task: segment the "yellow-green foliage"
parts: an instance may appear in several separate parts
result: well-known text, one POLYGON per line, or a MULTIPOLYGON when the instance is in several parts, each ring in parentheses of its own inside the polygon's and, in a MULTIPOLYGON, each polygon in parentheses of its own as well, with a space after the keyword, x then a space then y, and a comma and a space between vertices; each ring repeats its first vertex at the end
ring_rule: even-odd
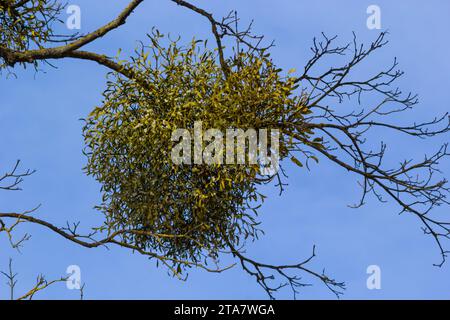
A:
POLYGON ((20 3, 19 1, 9 0, 0 0, 0 44, 14 50, 22 51, 27 50, 33 45, 39 47, 53 37, 52 23, 58 20, 57 18, 64 6, 53 0, 29 0, 24 4, 19 6, 14 4, 20 3))
MULTIPOLYGON (((140 248, 154 251, 168 257, 196 262, 207 250, 213 257, 230 243, 235 245, 244 238, 257 236, 257 208, 263 197, 257 190, 261 178, 258 165, 175 165, 171 159, 171 150, 174 144, 170 139, 174 129, 185 128, 192 130, 195 121, 202 120, 204 129, 213 128, 224 131, 228 128, 281 129, 280 153, 282 158, 287 156, 292 145, 292 138, 284 132, 289 120, 297 124, 308 111, 303 105, 301 95, 293 95, 296 86, 294 77, 281 75, 281 71, 272 63, 269 56, 244 53, 227 61, 231 71, 227 78, 217 61, 216 52, 208 50, 204 42, 194 41, 186 48, 181 48, 176 42, 172 42, 164 49, 160 44, 160 35, 151 38, 153 46, 139 50, 137 56, 125 65, 139 72, 150 86, 144 86, 117 74, 112 74, 104 95, 103 105, 95 108, 86 120, 84 131, 88 161, 86 171, 101 183, 104 197, 100 208, 106 216, 109 230, 135 229, 171 237, 156 237, 146 234, 127 236, 124 240, 140 248)), ((307 133, 297 133, 306 137, 307 133)))

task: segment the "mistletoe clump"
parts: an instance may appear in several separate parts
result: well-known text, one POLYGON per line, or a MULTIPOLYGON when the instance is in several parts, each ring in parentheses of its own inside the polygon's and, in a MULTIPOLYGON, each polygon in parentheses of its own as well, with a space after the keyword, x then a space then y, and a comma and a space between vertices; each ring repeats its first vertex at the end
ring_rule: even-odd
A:
POLYGON ((140 47, 130 62, 121 62, 123 66, 138 75, 141 81, 131 80, 115 73, 110 76, 102 105, 95 108, 88 117, 83 131, 88 159, 86 171, 101 183, 104 201, 98 208, 106 215, 106 226, 110 233, 119 230, 135 230, 123 236, 123 241, 140 250, 152 251, 170 260, 180 269, 188 263, 196 263, 206 257, 216 259, 220 250, 240 244, 247 238, 253 239, 258 237, 257 211, 264 198, 258 191, 258 185, 271 181, 277 174, 264 177, 259 164, 175 164, 170 157, 175 143, 172 139, 173 130, 184 128, 193 133, 195 121, 201 121, 204 129, 212 128, 224 131, 229 128, 252 129, 280 129, 279 155, 281 159, 289 155, 296 139, 307 139, 311 133, 306 129, 297 131, 304 115, 310 112, 303 104, 303 96, 293 94, 297 86, 295 76, 281 76, 282 71, 273 64, 268 54, 239 53, 226 61, 228 69, 224 73, 223 66, 218 63, 217 52, 209 50, 206 42, 194 41, 187 47, 180 47, 177 41, 170 41, 166 48, 161 45, 162 34, 151 35, 152 47, 140 47))

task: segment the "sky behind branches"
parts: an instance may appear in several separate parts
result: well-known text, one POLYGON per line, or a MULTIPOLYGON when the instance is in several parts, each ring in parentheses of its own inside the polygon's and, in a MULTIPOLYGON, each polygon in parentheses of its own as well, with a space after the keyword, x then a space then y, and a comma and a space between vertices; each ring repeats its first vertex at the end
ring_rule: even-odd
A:
MULTIPOLYGON (((370 197, 366 206, 353 210, 347 206, 358 201, 360 193, 356 177, 322 158, 319 165, 311 165, 311 172, 288 165, 289 185, 281 198, 275 188, 264 188, 269 197, 261 211, 262 228, 267 232, 259 241, 248 246, 248 255, 269 263, 295 263, 309 256, 315 243, 318 255, 312 266, 319 270, 325 267, 328 274, 348 284, 343 299, 416 298, 450 298, 450 267, 448 262, 441 268, 434 267, 440 260, 439 252, 431 238, 423 235, 418 221, 412 216, 398 215, 399 209, 392 201, 381 203, 370 197), (366 286, 366 267, 377 264, 381 269, 381 290, 368 290, 366 286)), ((74 60, 54 61, 56 69, 46 66, 37 75, 31 68, 17 73, 17 79, 0 77, 0 169, 5 170, 21 158, 23 168, 37 169, 37 173, 25 180, 22 192, 0 193, 1 211, 22 211, 42 204, 37 215, 58 225, 64 225, 66 221, 81 222, 81 228, 102 224, 102 215, 91 208, 100 202, 100 186, 81 171, 87 160, 82 154, 81 121, 101 100, 107 70, 93 63, 74 60)), ((417 110, 403 114, 394 122, 423 121, 449 111, 450 91, 450 45, 448 41, 450 1, 436 0, 427 3, 416 1, 305 1, 291 0, 269 1, 195 1, 199 6, 204 7, 219 17, 233 9, 237 10, 244 24, 255 18, 255 32, 274 40, 276 45, 272 50, 274 60, 286 70, 296 68, 300 72, 309 58, 312 39, 323 31, 330 36, 339 35, 337 42, 343 44, 352 40, 352 30, 361 42, 368 43, 376 38, 379 31, 366 28, 366 8, 374 3, 381 8, 383 30, 389 30, 390 44, 377 52, 356 70, 355 77, 365 77, 390 65, 394 57, 398 57, 399 67, 407 73, 397 84, 404 90, 418 93, 421 100, 417 110)), ((0 255, 0 269, 5 271, 10 256, 19 275, 18 294, 33 286, 37 275, 42 272, 50 279, 64 275, 68 265, 79 265, 86 285, 85 297, 89 299, 190 299, 203 298, 266 299, 266 295, 253 279, 237 267, 220 275, 193 270, 186 283, 173 279, 146 258, 119 248, 86 249, 75 245, 37 226, 23 225, 20 230, 32 234, 32 238, 19 253, 3 246, 0 255)), ((209 37, 210 27, 205 19, 167 1, 146 1, 130 18, 127 24, 89 47, 96 51, 114 56, 120 46, 124 59, 153 26, 175 37, 179 35, 188 43, 193 36, 199 39, 209 37)), ((425 153, 430 153, 449 140, 448 135, 419 141, 380 130, 372 136, 375 148, 381 139, 388 143, 387 161, 395 164, 406 158, 422 159, 425 153)), ((82 11, 82 32, 86 33, 112 19, 128 1, 80 0, 68 3, 79 5, 82 11)), ((329 291, 313 279, 309 279, 314 286, 303 289, 298 298, 335 298, 329 291)), ((78 298, 77 292, 67 290, 61 283, 39 294, 39 298, 78 298)), ((7 298, 8 290, 2 278, 0 282, 0 298, 7 298)), ((278 294, 278 298, 292 298, 291 292, 287 288, 278 294)), ((442 164, 443 172, 449 177, 450 168, 448 162, 442 164)), ((448 215, 448 207, 437 209, 448 215)), ((224 265, 234 261, 224 257, 224 265)), ((342 108, 352 108, 347 102, 342 108)))

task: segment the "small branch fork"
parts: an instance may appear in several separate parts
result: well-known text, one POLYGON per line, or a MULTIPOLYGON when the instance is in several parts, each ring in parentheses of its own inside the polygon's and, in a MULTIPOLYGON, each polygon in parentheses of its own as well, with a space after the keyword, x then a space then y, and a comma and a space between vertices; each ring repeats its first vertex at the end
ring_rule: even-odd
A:
POLYGON ((7 284, 10 289, 10 300, 14 300, 14 292, 17 282, 16 278, 18 274, 13 272, 12 263, 12 259, 10 259, 9 262, 9 267, 8 272, 0 271, 1 274, 6 277, 8 281, 7 284))
POLYGON ((269 46, 263 47, 260 45, 265 36, 256 36, 252 34, 252 28, 253 22, 251 22, 247 28, 241 31, 238 30, 238 19, 236 11, 232 11, 220 21, 215 19, 212 14, 184 0, 170 0, 172 1, 180 6, 187 8, 204 17, 207 18, 211 25, 212 32, 216 41, 217 47, 219 54, 219 61, 223 71, 227 77, 230 72, 229 67, 225 57, 224 48, 222 41, 224 37, 230 37, 236 39, 237 45, 237 50, 239 50, 240 44, 246 45, 251 51, 263 52, 273 46, 273 41, 269 46))
POLYGON ((238 259, 244 271, 255 278, 257 282, 264 290, 272 300, 276 298, 274 294, 284 287, 289 287, 293 294, 295 300, 300 292, 299 289, 304 287, 311 286, 311 284, 303 281, 303 279, 297 275, 290 275, 289 272, 301 272, 320 281, 338 298, 342 295, 346 287, 345 282, 339 282, 327 275, 324 270, 320 273, 314 271, 306 266, 316 257, 316 248, 314 245, 311 256, 299 263, 291 265, 272 265, 258 262, 243 255, 243 251, 236 249, 233 245, 229 243, 230 251, 232 255, 238 259), (271 284, 276 278, 277 275, 285 281, 275 285, 271 284))
POLYGON ((0 190, 12 191, 16 191, 21 190, 19 187, 20 183, 23 182, 23 179, 31 175, 36 171, 32 170, 28 170, 24 172, 18 172, 19 164, 20 166, 20 161, 18 160, 15 164, 13 168, 9 171, 0 176, 0 190))
MULTIPOLYGON (((58 279, 50 281, 47 281, 43 275, 39 275, 37 278, 36 283, 30 290, 21 296, 16 299, 19 300, 32 300, 37 293, 51 286, 56 283, 63 282, 67 281, 67 278, 62 277, 58 279)), ((7 284, 10 290, 10 300, 15 300, 15 289, 18 281, 17 279, 18 273, 13 271, 12 263, 12 259, 9 259, 9 266, 7 272, 1 271, 0 272, 4 277, 8 280, 6 284, 7 284)))

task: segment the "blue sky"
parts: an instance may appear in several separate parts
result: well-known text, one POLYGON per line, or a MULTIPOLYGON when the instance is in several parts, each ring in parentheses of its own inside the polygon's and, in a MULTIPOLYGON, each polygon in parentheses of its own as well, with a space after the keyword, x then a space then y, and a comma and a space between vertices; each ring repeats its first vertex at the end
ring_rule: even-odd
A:
MULTIPOLYGON (((288 166, 289 186, 280 198, 276 189, 266 189, 269 198, 263 207, 261 217, 266 234, 259 242, 248 245, 248 254, 264 262, 277 263, 293 263, 307 257, 315 243, 318 255, 312 266, 319 270, 325 267, 328 273, 348 284, 343 299, 450 299, 450 266, 434 267, 433 263, 439 262, 439 252, 430 238, 424 236, 417 220, 410 216, 397 214, 400 209, 391 202, 381 204, 370 197, 366 206, 356 210, 346 207, 358 200, 359 191, 356 177, 323 159, 309 171, 288 166), (366 286, 366 267, 380 265, 382 276, 380 290, 368 290, 366 286)), ((86 227, 102 224, 101 214, 92 209, 100 200, 99 184, 81 172, 86 160, 82 153, 81 119, 100 103, 107 69, 89 62, 66 60, 54 62, 58 69, 44 67, 44 72, 36 73, 30 69, 17 72, 18 79, 0 77, 0 167, 2 172, 20 158, 24 168, 36 169, 37 173, 25 180, 22 192, 0 193, 1 211, 21 211, 42 203, 38 216, 62 226, 67 221, 79 221, 86 227)), ((255 31, 275 40, 273 56, 281 67, 301 70, 308 57, 312 38, 323 32, 329 35, 338 35, 343 43, 349 41, 354 30, 361 41, 368 42, 378 36, 378 31, 366 28, 366 8, 373 3, 381 8, 383 30, 388 29, 390 44, 374 56, 370 63, 360 70, 361 74, 388 65, 396 55, 406 75, 398 83, 404 90, 418 92, 421 105, 413 112, 401 116, 397 121, 424 120, 449 110, 450 46, 448 40, 450 1, 345 1, 251 0, 231 1, 195 1, 219 17, 236 8, 244 22, 255 18, 255 31)), ((9 249, 3 235, 0 259, 0 269, 5 271, 10 256, 19 275, 18 293, 32 286, 38 273, 44 273, 49 279, 64 275, 68 265, 79 265, 86 285, 85 296, 90 299, 263 299, 268 298, 252 278, 238 268, 219 275, 194 270, 186 283, 173 279, 146 258, 119 248, 83 249, 37 226, 26 225, 20 230, 33 236, 20 253, 9 249)), ((179 34, 187 41, 194 36, 201 38, 209 36, 209 26, 204 19, 167 1, 146 1, 130 18, 125 26, 89 47, 93 50, 112 55, 121 47, 124 53, 130 52, 154 25, 164 33, 179 34)), ((449 140, 448 136, 422 141, 416 141, 384 131, 373 142, 378 143, 380 138, 390 144, 389 157, 398 161, 412 157, 419 158, 449 140)), ((82 12, 82 32, 88 32, 110 20, 126 5, 127 1, 79 0, 68 3, 80 5, 82 12)), ((314 286, 302 290, 299 299, 335 299, 322 284, 313 281, 314 286)), ((77 298, 77 292, 67 290, 64 284, 59 284, 40 294, 38 298, 61 299, 77 298)), ((0 284, 0 298, 7 298, 8 289, 1 279, 0 284)), ((279 292, 278 298, 292 298, 291 291, 286 290, 279 292)), ((447 178, 450 170, 448 161, 441 166, 447 178)), ((447 207, 439 209, 445 214, 449 213, 447 207)))

